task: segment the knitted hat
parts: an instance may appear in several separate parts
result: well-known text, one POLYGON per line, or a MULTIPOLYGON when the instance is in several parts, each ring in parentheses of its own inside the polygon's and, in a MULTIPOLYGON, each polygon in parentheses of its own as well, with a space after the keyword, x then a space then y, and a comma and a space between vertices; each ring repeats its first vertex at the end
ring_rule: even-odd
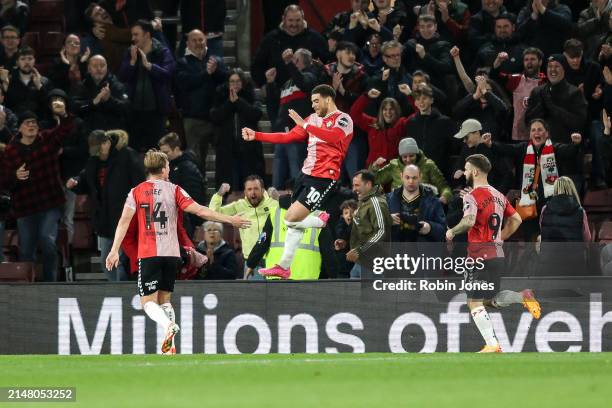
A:
POLYGON ((38 121, 38 116, 34 112, 27 110, 20 113, 18 119, 18 124, 20 127, 22 123, 27 120, 33 119, 37 121, 38 121))
POLYGON ((411 154, 418 154, 419 152, 419 148, 415 139, 411 138, 405 138, 400 141, 398 149, 400 157, 401 156, 411 154))

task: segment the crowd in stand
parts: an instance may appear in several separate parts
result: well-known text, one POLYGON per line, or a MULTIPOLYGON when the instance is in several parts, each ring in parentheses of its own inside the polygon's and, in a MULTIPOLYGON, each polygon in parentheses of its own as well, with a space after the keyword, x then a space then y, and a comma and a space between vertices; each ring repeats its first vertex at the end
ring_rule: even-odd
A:
MULTIPOLYGON (((0 237, 7 222, 15 221, 19 237, 19 261, 33 261, 40 248, 45 280, 57 280, 57 237, 59 224, 64 223, 72 240, 76 194, 87 194, 92 208, 92 222, 104 260, 109 250, 127 192, 145 178, 141 154, 151 148, 160 148, 171 161, 170 181, 182 186, 195 200, 227 214, 240 214, 253 220, 250 228, 240 231, 241 253, 235 257, 219 223, 205 223, 203 242, 190 242, 202 220, 184 215, 185 277, 203 279, 260 278, 257 269, 272 262, 283 243, 282 219, 289 202, 292 180, 298 176, 306 154, 305 143, 275 145, 269 192, 262 143, 242 141, 241 128, 258 129, 258 122, 267 114, 273 132, 285 132, 295 126, 288 113, 292 109, 304 118, 311 114, 310 90, 323 82, 335 88, 337 109, 350 114, 356 127, 343 167, 342 188, 337 192, 328 227, 304 235, 293 279, 359 277, 359 267, 352 264, 362 245, 367 241, 444 242, 446 230, 461 219, 461 197, 470 188, 463 174, 465 158, 479 152, 494 164, 488 181, 503 193, 518 189, 516 204, 524 220, 519 234, 525 241, 591 241, 588 221, 580 203, 585 192, 612 186, 612 126, 607 112, 612 112, 612 0, 594 0, 582 11, 572 2, 557 0, 372 0, 345 0, 347 10, 335 15, 321 34, 309 27, 299 5, 289 5, 265 35, 252 58, 250 73, 223 64, 224 1, 184 0, 163 10, 180 7, 182 33, 165 26, 152 12, 154 1, 102 0, 85 6, 66 0, 69 31, 55 60, 40 68, 35 50, 21 43, 28 28, 28 2, 3 0, 0 11, 1 40, 0 61, 0 237), (206 160, 214 146, 216 195, 206 197, 206 160), (193 250, 206 255, 208 262, 189 273, 193 250), (229 190, 244 191, 244 198, 226 203, 229 190), (169 126, 173 117, 181 117, 180 126, 169 126)), ((124 266, 106 272, 110 281, 130 278, 127 258, 124 266)))

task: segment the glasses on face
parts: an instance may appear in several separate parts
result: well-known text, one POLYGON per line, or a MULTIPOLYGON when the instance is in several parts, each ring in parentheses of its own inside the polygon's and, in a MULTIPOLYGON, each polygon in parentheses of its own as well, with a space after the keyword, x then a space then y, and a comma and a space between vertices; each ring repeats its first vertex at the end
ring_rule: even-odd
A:
POLYGON ((76 41, 67 41, 66 44, 72 46, 80 46, 80 42, 76 41))
POLYGON ((20 38, 17 36, 3 36, 2 39, 5 40, 17 40, 20 38))
POLYGON ((384 54, 384 57, 388 58, 392 58, 394 59, 399 58, 401 57, 401 53, 397 53, 399 54, 384 54))
POLYGON ((212 233, 220 233, 221 231, 217 229, 206 229, 205 232, 212 233))

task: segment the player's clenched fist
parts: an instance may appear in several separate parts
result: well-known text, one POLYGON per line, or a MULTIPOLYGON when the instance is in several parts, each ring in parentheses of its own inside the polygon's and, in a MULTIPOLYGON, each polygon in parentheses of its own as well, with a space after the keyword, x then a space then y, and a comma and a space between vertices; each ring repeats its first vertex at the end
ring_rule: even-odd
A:
POLYGON ((242 136, 245 141, 251 141, 255 140, 255 131, 249 128, 246 128, 246 127, 242 129, 242 136))

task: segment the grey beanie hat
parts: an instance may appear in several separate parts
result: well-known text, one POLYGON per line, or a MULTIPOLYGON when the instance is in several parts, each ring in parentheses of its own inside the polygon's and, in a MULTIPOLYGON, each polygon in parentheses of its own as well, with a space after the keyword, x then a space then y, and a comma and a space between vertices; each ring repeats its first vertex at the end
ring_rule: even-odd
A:
POLYGON ((401 156, 409 154, 418 154, 419 152, 419 148, 415 139, 411 138, 405 138, 400 141, 398 149, 400 157, 401 156))

